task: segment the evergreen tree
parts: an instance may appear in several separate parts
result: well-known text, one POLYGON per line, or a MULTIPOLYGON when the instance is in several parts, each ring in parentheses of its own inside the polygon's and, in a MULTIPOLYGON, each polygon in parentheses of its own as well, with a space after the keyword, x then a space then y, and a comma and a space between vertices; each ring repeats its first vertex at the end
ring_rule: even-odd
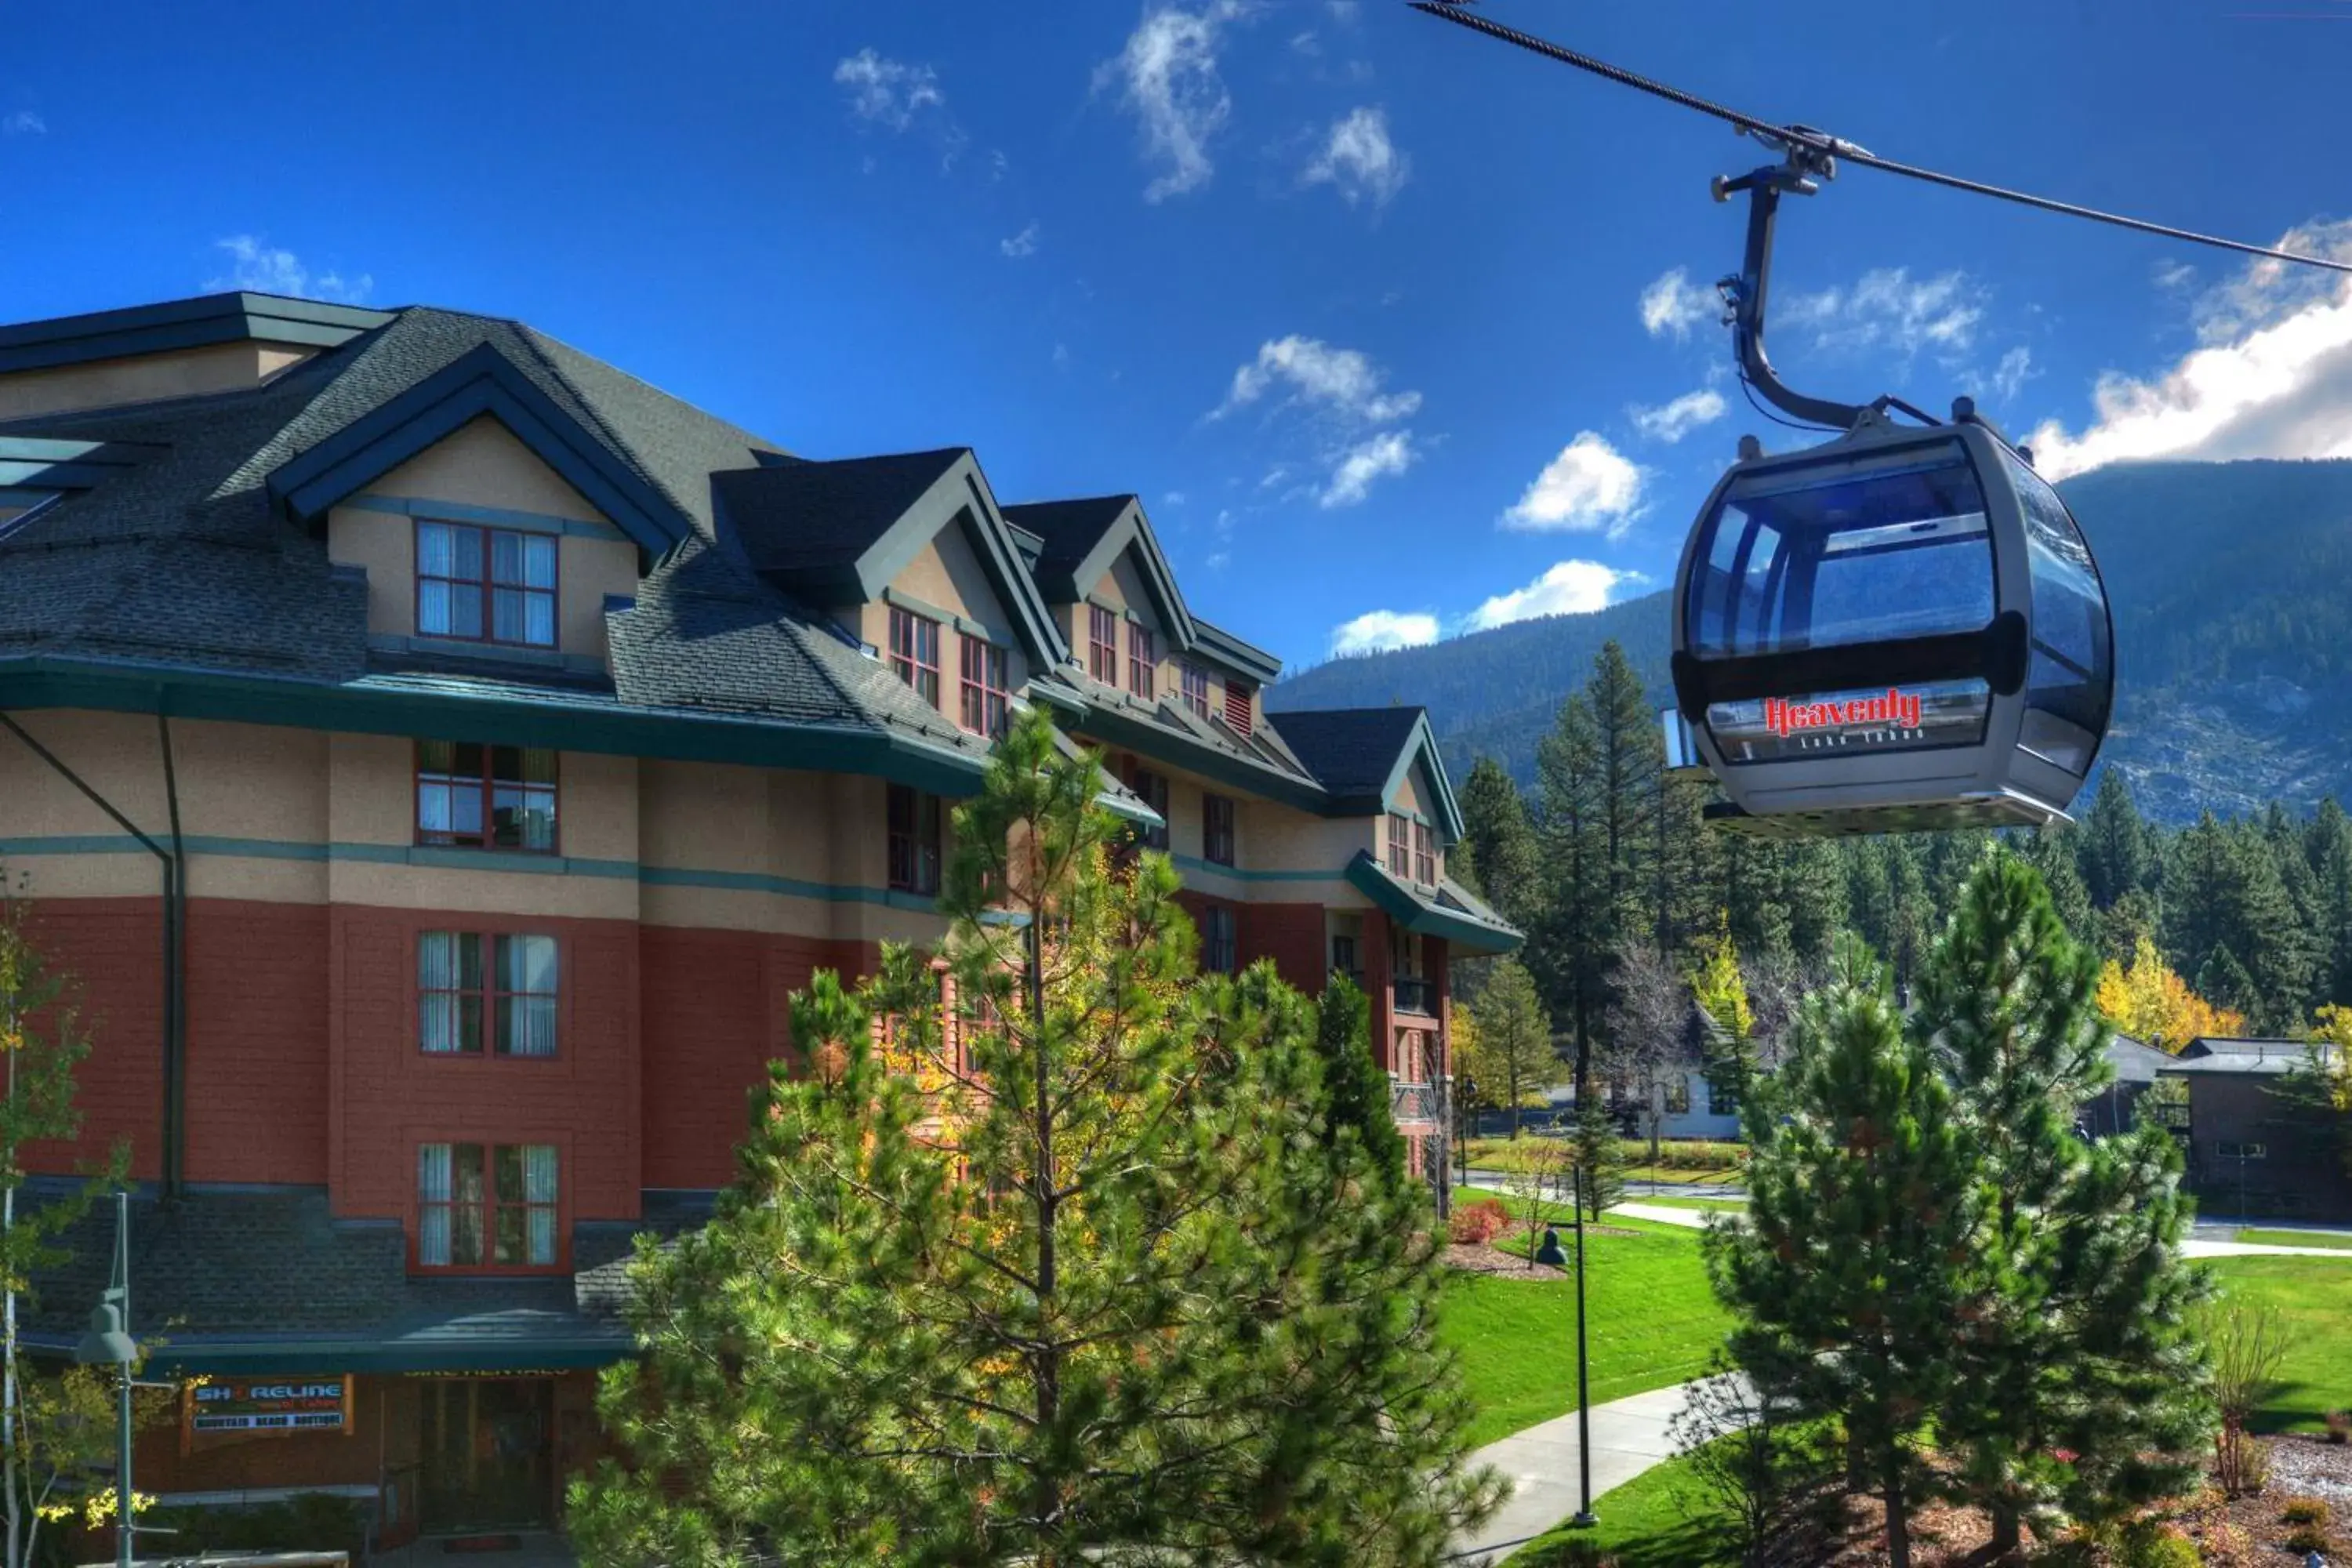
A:
POLYGON ((1624 1200, 1627 1161, 1617 1127, 1598 1092, 1588 1100, 1580 1100, 1575 1116, 1573 1156, 1578 1184, 1577 1193, 1588 1218, 1595 1219, 1624 1200))
POLYGON ((2319 957, 2315 935, 2284 884, 2273 844, 2258 824, 2221 825, 2209 813, 2180 837, 2168 875, 2168 944, 2183 969, 2196 972, 2198 989, 2222 1005, 2242 1011, 2258 1032, 2284 1034, 2294 1027, 2309 1011, 2319 957))
POLYGON ((1619 642, 1604 642, 1585 690, 1593 721, 1598 792, 1594 813, 1607 879, 1605 949, 1613 950, 1617 940, 1630 930, 1656 926, 1654 868, 1656 853, 1654 813, 1659 805, 1658 777, 1664 767, 1663 735, 1655 714, 1619 642))
POLYGON ((2305 831, 2305 854, 2313 873, 2317 907, 2316 942, 2320 955, 2320 979, 2316 987, 2330 1004, 2352 1004, 2352 826, 2332 795, 2321 802, 2305 831))
POLYGON ((1780 903, 1787 910, 1788 931, 1787 951, 1801 963, 1817 963, 1826 959, 1837 936, 1847 928, 1844 879, 1835 844, 1817 839, 1802 839, 1778 846, 1780 877, 1780 903))
POLYGON ((1893 1568, 1909 1568, 1909 1516, 1929 1484, 1917 1451, 1927 1421, 1948 1400, 1951 1370, 1948 1349, 1958 1309, 1980 1291, 1972 1258, 1985 1196, 1973 1178, 1974 1153, 1929 1052, 1907 1034, 1880 968, 1850 942, 1836 956, 1841 977, 1807 1000, 1790 1061, 1743 1104, 1743 1120, 1751 1146, 1748 1222, 1710 1228, 1705 1246, 1716 1292, 1738 1318, 1729 1340, 1734 1357, 1768 1397, 1785 1400, 1801 1419, 1837 1419, 1847 1434, 1852 1477, 1884 1501, 1893 1568))
POLYGON ((1474 1022, 1467 1042, 1456 1039, 1456 1057, 1461 1070, 1476 1083, 1481 1098, 1511 1112, 1511 1137, 1518 1137, 1520 1110, 1529 1100, 1561 1081, 1564 1069, 1552 1038, 1551 1025, 1528 971, 1513 958, 1496 963, 1474 1010, 1474 1022))
POLYGON ((1460 795, 1465 836, 1448 855, 1448 871, 1481 894, 1488 904, 1508 920, 1522 921, 1539 896, 1537 841, 1517 787, 1497 762, 1483 754, 1474 763, 1460 795))
POLYGON ((1612 916, 1601 794, 1602 774, 1598 739, 1589 700, 1580 691, 1562 704, 1554 731, 1538 749, 1541 815, 1537 827, 1548 898, 1535 916, 1526 955, 1548 1011, 1564 1026, 1574 1046, 1580 1092, 1589 1066, 1594 1026, 1606 1004, 1607 945, 1612 916))
POLYGON ((2107 910, 2129 892, 2147 889, 2155 870, 2148 833, 2120 770, 2111 765, 2103 769, 2090 808, 2074 842, 2081 878, 2094 907, 2107 910))
POLYGON ((1720 840, 1716 857, 1717 884, 1710 891, 1715 906, 1723 911, 1729 935, 1740 952, 1794 952, 1783 869, 1785 846, 1739 834, 1725 834, 1720 840))
POLYGON ((1425 1202, 1377 1170, 1356 1128, 1330 1117, 1313 1007, 1262 963, 1237 978, 1201 976, 1167 858, 1146 853, 1118 871, 1107 849, 1120 830, 1093 805, 1097 762, 1063 754, 1044 715, 1027 714, 1003 741, 978 799, 958 809, 945 949, 952 1016, 929 957, 887 947, 880 976, 852 994, 828 971, 793 1001, 793 1033, 807 1070, 773 1064, 713 1222, 667 1248, 643 1245, 632 1274, 643 1361, 607 1375, 599 1405, 623 1457, 572 1489, 572 1532, 589 1563, 960 1564, 1019 1561, 1041 1568, 1190 1562, 1437 1563, 1455 1531, 1490 1509, 1497 1483, 1465 1468, 1466 1406, 1433 1338, 1438 1264, 1425 1202))
POLYGON ((2063 928, 2075 942, 2095 948, 2099 934, 2098 916, 2079 870, 2079 859, 2072 842, 2078 829, 2045 829, 2015 835, 2011 846, 2017 858, 2035 871, 2047 890, 2053 910, 2063 928))
MULTIPOLYGON (((1407 1144, 1392 1120, 1390 1080, 1375 1061, 1370 1047, 1370 1000, 1349 976, 1334 973, 1317 1004, 1317 1040, 1328 1107, 1323 1142, 1328 1149, 1350 1131, 1373 1168, 1396 1184, 1407 1179, 1407 1144)), ((1434 1166, 1441 1173, 1444 1164, 1441 1158, 1434 1166)))
POLYGON ((2186 1486, 2196 1468, 2154 1457, 2188 1449, 2204 1435, 2201 1364, 2185 1314, 2200 1289, 2179 1252, 2190 1213, 2178 1188, 2179 1160, 2171 1138, 2158 1127, 2094 1145, 2075 1133, 2080 1106, 2111 1081, 2106 1029, 2094 1004, 2099 961, 2070 937, 2039 874, 2018 855, 2004 852, 1980 863, 1923 973, 1911 1030, 1939 1061, 1976 1163, 1973 1180, 1998 1196, 1977 1237, 1976 1287, 1950 1344, 1954 1373, 1935 1421, 1938 1447, 1958 1460, 1958 1491, 1990 1514, 1995 1552, 2015 1551, 2022 1521, 2044 1524, 2058 1514, 2097 1524, 2186 1486))

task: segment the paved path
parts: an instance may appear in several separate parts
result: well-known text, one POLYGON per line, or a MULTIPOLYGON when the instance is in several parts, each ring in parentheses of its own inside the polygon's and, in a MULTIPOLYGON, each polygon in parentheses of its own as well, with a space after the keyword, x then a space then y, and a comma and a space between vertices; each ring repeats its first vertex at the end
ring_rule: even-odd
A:
MULTIPOLYGON (((1643 1181, 1629 1181, 1626 1184, 1627 1194, 1639 1196, 1745 1197, 1745 1189, 1741 1186, 1715 1183, 1689 1183, 1643 1181)), ((1496 1170, 1472 1168, 1466 1184, 1507 1194, 1513 1178, 1510 1173, 1496 1170)))
MULTIPOLYGON (((1473 1459, 1498 1469, 1513 1483, 1513 1492, 1493 1519, 1465 1544, 1455 1561, 1473 1565, 1499 1563, 1519 1545, 1560 1525, 1576 1512, 1580 1501, 1578 1417, 1573 1414, 1538 1424, 1476 1451, 1473 1459)), ((1595 1500, 1674 1454, 1667 1426, 1685 1405, 1686 1384, 1660 1389, 1593 1406, 1589 1415, 1592 1442, 1591 1485, 1595 1500)))
MULTIPOLYGON (((2240 1242, 2191 1237, 2182 1242, 2183 1256, 2193 1258, 2252 1256, 2286 1256, 2336 1258, 2352 1264, 2352 1250, 2240 1242)), ((1697 1228, 1704 1225, 1707 1212, 1633 1201, 1617 1205, 1609 1212, 1664 1224, 1697 1228)))

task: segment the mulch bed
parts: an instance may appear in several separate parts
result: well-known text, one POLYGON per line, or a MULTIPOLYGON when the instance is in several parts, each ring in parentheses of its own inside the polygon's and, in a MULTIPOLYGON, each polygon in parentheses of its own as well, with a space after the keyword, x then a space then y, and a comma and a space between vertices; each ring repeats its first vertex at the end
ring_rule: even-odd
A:
MULTIPOLYGON (((2330 1506, 2324 1553, 2332 1563, 2352 1560, 2352 1448, 2314 1436, 2287 1435, 2264 1439, 2273 1458, 2270 1482, 2259 1495, 2229 1500, 2215 1489, 2158 1510, 2174 1530, 2193 1542, 2209 1568, 2285 1568, 2301 1562, 2307 1546, 2287 1544, 2300 1528, 2285 1521, 2282 1513, 2292 1500, 2316 1499, 2330 1506)), ((1982 1568, 1990 1530, 1979 1511, 1935 1502, 1916 1510, 1912 1521, 1913 1563, 1918 1568, 1982 1568)), ((1846 1497, 1838 1537, 1798 1556, 1830 1568, 1878 1568, 1888 1561, 1883 1543, 1883 1512, 1874 1499, 1846 1497)), ((2027 1561, 2034 1560, 2030 1531, 2027 1561)), ((2105 1563, 2104 1555, 2084 1561, 2105 1563)))
MULTIPOLYGON (((1535 1279, 1566 1280, 1573 1278, 1573 1270, 1530 1264, 1526 1258, 1499 1248, 1491 1242, 1449 1244, 1443 1257, 1447 1267, 1467 1272, 1496 1275, 1508 1275, 1535 1279)), ((1590 1223, 1585 1227, 1587 1235, 1637 1236, 1644 1233, 1622 1227, 1590 1223)))

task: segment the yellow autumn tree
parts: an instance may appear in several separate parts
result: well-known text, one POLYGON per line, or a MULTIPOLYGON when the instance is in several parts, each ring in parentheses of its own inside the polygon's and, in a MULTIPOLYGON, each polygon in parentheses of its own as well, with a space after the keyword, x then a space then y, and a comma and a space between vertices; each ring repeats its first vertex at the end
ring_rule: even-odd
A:
POLYGON ((2242 1013, 2216 1006, 2199 996, 2164 961, 2150 937, 2139 937, 2129 967, 2110 959, 2101 969, 2095 1001, 2100 1013, 2121 1033, 2176 1055, 2191 1040, 2201 1036, 2231 1037, 2242 1033, 2246 1024, 2242 1013))
POLYGON ((1726 919, 1719 917, 1717 932, 1696 944, 1699 961, 1687 978, 1696 1002, 1717 1033, 1717 1050, 1743 1068, 1753 1066, 1746 1060, 1754 1029, 1753 1011, 1726 919))

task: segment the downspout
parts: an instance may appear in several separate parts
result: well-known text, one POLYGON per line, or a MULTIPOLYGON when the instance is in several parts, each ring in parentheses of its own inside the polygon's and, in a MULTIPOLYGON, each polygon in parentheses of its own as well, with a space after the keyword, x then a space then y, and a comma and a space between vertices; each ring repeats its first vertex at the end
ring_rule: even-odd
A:
MULTIPOLYGON (((177 935, 182 863, 177 854, 175 791, 172 807, 175 825, 174 850, 167 851, 132 823, 123 813, 5 712, 0 712, 0 722, 57 773, 67 781, 159 860, 162 869, 163 945, 163 1078, 167 1100, 163 1115, 163 1184, 166 1196, 179 1196, 181 1183, 177 1096, 182 1056, 184 989, 177 935)), ((170 752, 165 745, 166 787, 170 789, 170 752)))
POLYGON ((164 1068, 163 1187, 166 1200, 177 1199, 183 1192, 185 1145, 186 946, 187 914, 186 868, 172 738, 163 694, 159 690, 157 721, 172 842, 172 870, 166 924, 168 1004, 164 1068))

